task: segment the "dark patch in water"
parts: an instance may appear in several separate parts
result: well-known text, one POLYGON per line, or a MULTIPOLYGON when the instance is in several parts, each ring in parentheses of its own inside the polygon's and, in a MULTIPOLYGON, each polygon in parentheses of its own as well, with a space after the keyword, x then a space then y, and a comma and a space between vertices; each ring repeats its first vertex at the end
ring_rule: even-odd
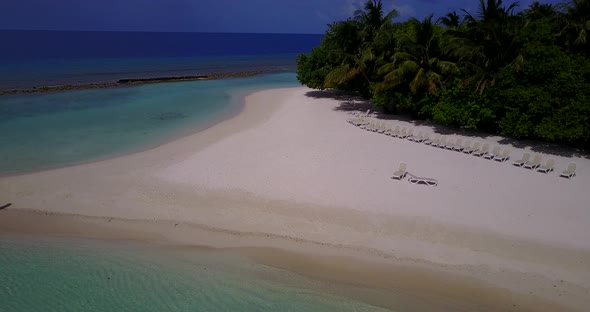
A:
POLYGON ((167 113, 162 113, 154 117, 153 118, 153 119, 166 120, 180 119, 188 117, 187 115, 179 112, 165 112, 167 113))

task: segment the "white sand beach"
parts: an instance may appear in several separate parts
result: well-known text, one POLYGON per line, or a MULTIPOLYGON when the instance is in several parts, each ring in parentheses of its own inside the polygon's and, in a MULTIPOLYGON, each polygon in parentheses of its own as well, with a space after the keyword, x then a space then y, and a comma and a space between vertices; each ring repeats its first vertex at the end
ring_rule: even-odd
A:
MULTIPOLYGON (((102 223, 113 220, 111 228, 136 228, 129 219, 142 223, 143 234, 153 229, 154 237, 178 243, 224 247, 273 247, 330 254, 332 250, 344 251, 353 256, 373 259, 384 264, 419 265, 480 280, 513 293, 555 303, 564 308, 581 311, 590 305, 590 161, 586 158, 542 155, 556 160, 555 172, 545 174, 512 166, 512 161, 521 158, 524 149, 514 147, 509 162, 501 163, 362 130, 346 122, 352 115, 339 109, 340 102, 330 97, 322 98, 308 96, 310 89, 302 87, 261 91, 247 96, 242 113, 210 128, 144 152, 98 162, 27 174, 0 178, 0 200, 14 204, 0 214, 0 230, 16 230, 2 218, 20 210, 103 218, 102 223), (430 187, 389 179, 401 161, 407 163, 409 173, 438 179, 438 186, 430 187), (559 174, 571 160, 577 163, 577 176, 571 180, 560 178, 559 174), (207 235, 207 231, 232 233, 232 238, 223 240, 207 235)), ((388 120, 390 125, 403 125, 433 132, 429 126, 415 126, 409 122, 388 120)), ((469 139, 493 144, 502 138, 494 137, 469 139)), ((538 305, 540 310, 555 311, 552 305, 538 305)))

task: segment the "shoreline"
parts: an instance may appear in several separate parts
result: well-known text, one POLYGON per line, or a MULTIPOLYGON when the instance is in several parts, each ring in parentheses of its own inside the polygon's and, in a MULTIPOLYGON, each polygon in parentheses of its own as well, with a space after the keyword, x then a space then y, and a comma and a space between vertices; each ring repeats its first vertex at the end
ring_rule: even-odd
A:
MULTIPOLYGON (((245 104, 245 100, 248 95, 260 91, 259 89, 254 91, 241 91, 232 93, 228 93, 232 98, 233 103, 231 104, 232 108, 213 119, 207 121, 197 126, 194 126, 187 129, 158 143, 147 145, 142 148, 127 151, 93 159, 56 166, 21 171, 5 172, 0 172, 0 179, 3 178, 27 175, 66 168, 70 167, 81 166, 137 154, 145 152, 161 147, 170 143, 190 136, 208 129, 220 123, 230 120, 243 112, 245 104)), ((278 88, 264 89, 262 90, 284 89, 284 87, 278 88)))
POLYGON ((50 86, 39 86, 28 88, 5 90, 0 90, 0 96, 37 93, 44 93, 70 91, 78 90, 97 89, 131 86, 147 84, 176 82, 199 81, 215 80, 231 78, 243 78, 272 73, 274 71, 267 71, 258 70, 254 71, 224 72, 202 74, 190 76, 179 76, 151 77, 141 78, 122 78, 113 82, 92 83, 82 84, 73 84, 50 86))
MULTIPOLYGON (((240 113, 209 128, 144 152, 88 164, 22 175, 0 178, 0 198, 14 204, 0 213, 0 230, 17 225, 16 220, 32 223, 19 226, 30 230, 74 219, 94 218, 105 227, 92 229, 83 222, 71 227, 73 234, 118 236, 112 225, 120 224, 119 230, 139 239, 167 241, 180 245, 275 248, 312 255, 330 253, 335 250, 370 261, 378 260, 390 266, 408 263, 471 278, 500 289, 510 298, 527 298, 538 302, 552 302, 576 311, 590 304, 590 246, 585 239, 589 212, 578 204, 586 201, 587 163, 579 163, 580 175, 571 181, 526 171, 512 166, 363 131, 345 122, 351 116, 338 111, 338 102, 329 98, 311 98, 305 95, 309 90, 301 87, 259 91, 248 95, 240 113), (436 188, 426 188, 388 179, 397 162, 411 160, 410 171, 434 176, 442 183, 436 188), (26 214, 30 209, 56 216, 51 223, 26 214), (27 216, 10 222, 9 216, 14 210, 27 216)), ((290 264, 286 256, 272 264, 312 271, 309 264, 290 264)), ((537 309, 551 311, 551 303, 545 303, 537 309)), ((407 275, 402 282, 413 283, 407 275)), ((528 299, 517 299, 524 306, 528 299)), ((270 255, 260 260, 269 261, 270 255)))

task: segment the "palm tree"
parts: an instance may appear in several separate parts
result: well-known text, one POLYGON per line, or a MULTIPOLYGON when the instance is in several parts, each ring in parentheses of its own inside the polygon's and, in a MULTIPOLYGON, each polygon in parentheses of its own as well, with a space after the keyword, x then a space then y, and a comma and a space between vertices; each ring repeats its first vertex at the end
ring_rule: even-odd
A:
POLYGON ((460 20, 460 16, 454 11, 449 13, 448 13, 444 16, 438 19, 437 24, 441 24, 447 28, 452 29, 458 28, 461 24, 460 20))
POLYGON ((528 20, 539 20, 545 18, 553 18, 557 16, 557 12, 555 6, 551 4, 543 4, 535 0, 527 9, 524 10, 524 14, 528 20))
POLYGON ((571 0, 569 3, 565 4, 565 12, 564 16, 565 22, 564 32, 568 34, 568 43, 575 45, 583 45, 587 43, 587 35, 590 30, 590 0, 571 0))
POLYGON ((372 41, 378 32, 380 30, 384 27, 391 25, 392 19, 399 16, 398 10, 393 10, 386 14, 384 13, 383 4, 381 0, 368 0, 364 6, 364 10, 357 10, 354 14, 354 20, 361 25, 362 34, 366 42, 372 41))
POLYGON ((421 22, 413 18, 409 22, 412 26, 411 32, 402 35, 400 48, 393 56, 393 60, 379 68, 379 72, 385 75, 382 83, 378 86, 377 90, 379 91, 407 83, 410 91, 414 94, 421 92, 431 93, 443 84, 450 75, 458 71, 457 67, 455 63, 438 59, 441 54, 440 45, 440 34, 436 32, 435 26, 432 22, 432 16, 429 16, 421 22))
MULTIPOLYGON (((375 62, 374 47, 376 38, 390 30, 391 20, 399 14, 395 9, 385 15, 382 2, 381 0, 369 0, 365 3, 364 10, 358 10, 355 12, 354 19, 344 23, 354 23, 356 26, 356 36, 361 39, 353 49, 339 49, 341 62, 326 77, 324 86, 329 88, 341 86, 352 81, 358 81, 360 78, 361 90, 368 90, 367 86, 371 85, 371 77, 374 71, 374 60, 375 62)), ((353 35, 336 34, 339 40, 344 40, 353 35)))
POLYGON ((521 52, 522 45, 519 41, 518 30, 522 26, 518 17, 512 14, 517 4, 516 2, 507 7, 502 7, 502 0, 480 0, 480 9, 477 18, 465 11, 466 15, 465 19, 466 29, 461 34, 457 34, 458 38, 452 42, 453 46, 450 48, 455 56, 459 58, 465 67, 472 73, 466 83, 478 80, 477 89, 482 94, 488 85, 493 86, 495 82, 495 76, 499 71, 507 66, 511 66, 516 71, 520 70, 524 62, 521 52))
POLYGON ((357 52, 353 54, 346 54, 345 59, 340 66, 333 69, 326 77, 324 83, 324 87, 328 88, 332 88, 340 86, 359 77, 364 80, 366 84, 370 84, 370 70, 371 62, 375 59, 371 47, 367 47, 365 48, 359 48, 357 52))

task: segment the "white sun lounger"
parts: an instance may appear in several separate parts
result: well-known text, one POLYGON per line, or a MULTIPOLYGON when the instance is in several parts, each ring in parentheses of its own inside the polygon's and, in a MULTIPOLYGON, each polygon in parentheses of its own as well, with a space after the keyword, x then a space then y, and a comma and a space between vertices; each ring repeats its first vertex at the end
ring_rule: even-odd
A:
POLYGON ((464 149, 463 144, 463 140, 460 138, 458 138, 455 142, 455 143, 452 148, 452 150, 457 151, 462 151, 464 149))
POLYGON ((503 151, 501 155, 498 155, 494 157, 494 160, 497 161, 502 162, 507 161, 510 157, 511 149, 510 147, 506 147, 503 151))
POLYGON ((532 161, 527 161, 522 167, 524 168, 533 170, 538 168, 541 165, 542 159, 541 155, 537 154, 536 154, 533 159, 532 161))
POLYGON ((449 140, 445 146, 442 147, 446 149, 452 150, 453 146, 454 148, 455 141, 451 140, 449 140))
POLYGON ((564 177, 569 179, 573 178, 576 174, 576 165, 574 162, 570 162, 572 163, 569 163, 567 168, 559 175, 562 177, 564 177))
POLYGON ((480 148, 480 142, 475 142, 472 147, 466 147, 463 151, 463 153, 470 154, 471 154, 476 151, 480 148))
POLYGON ((359 126, 359 125, 368 123, 367 119, 363 116, 359 116, 361 117, 356 117, 348 120, 348 122, 354 125, 359 126))
POLYGON ((546 174, 554 170, 554 165, 555 163, 553 159, 548 159, 545 165, 540 166, 537 170, 539 172, 546 173, 546 174))
POLYGON ((473 152, 472 155, 479 157, 486 155, 489 151, 489 145, 488 143, 484 143, 482 147, 480 149, 473 152))
POLYGON ((491 160, 500 155, 500 146, 495 146, 492 151, 493 152, 488 153, 484 155, 483 154, 483 158, 491 160))
POLYGON ((397 137, 399 135, 400 131, 400 126, 398 125, 391 131, 390 131, 388 135, 393 137, 397 137))
POLYGON ((415 136, 413 141, 417 143, 421 143, 425 141, 427 138, 427 134, 422 132, 421 132, 416 136, 415 136))
POLYGON ((384 130, 383 134, 386 135, 390 136, 393 130, 390 126, 385 126, 385 130, 384 130))
POLYGON ((402 138, 402 139, 407 137, 408 136, 406 127, 402 127, 402 128, 398 136, 396 137, 401 138, 402 138))
POLYGON ((438 185, 438 181, 436 179, 430 178, 420 177, 407 173, 408 177, 408 181, 413 184, 421 184, 431 186, 436 186, 438 185))
POLYGON ((423 133, 423 131, 419 131, 418 134, 412 134, 412 135, 408 137, 408 140, 416 142, 416 140, 422 137, 423 133))
POLYGON ((456 151, 461 152, 466 149, 470 147, 471 146, 471 142, 472 141, 468 140, 464 143, 464 145, 455 146, 454 149, 456 151))
POLYGON ((516 166, 521 167, 530 160, 530 153, 526 152, 525 152, 520 160, 517 160, 513 162, 513 165, 516 166))
POLYGON ((430 138, 427 139, 423 142, 427 145, 431 145, 436 146, 436 145, 440 139, 440 135, 438 133, 430 138))
POLYGON ((370 112, 370 109, 368 109, 365 113, 359 112, 355 112, 354 115, 360 117, 365 117, 369 116, 370 112))
POLYGON ((372 123, 372 121, 371 120, 367 118, 363 118, 364 120, 364 122, 358 125, 360 129, 365 129, 371 125, 372 123))
POLYGON ((406 175, 407 173, 407 164, 402 162, 403 163, 400 163, 398 170, 394 172, 391 178, 394 179, 402 180, 406 175))
POLYGON ((375 130, 377 125, 376 121, 372 121, 365 129, 369 131, 373 131, 375 130))
POLYGON ((377 128, 376 132, 380 133, 384 133, 387 129, 387 128, 384 122, 380 122, 377 127, 377 128))
POLYGON ((447 144, 447 137, 445 136, 441 136, 440 139, 436 145, 433 144, 433 146, 440 147, 440 148, 444 148, 447 144))

